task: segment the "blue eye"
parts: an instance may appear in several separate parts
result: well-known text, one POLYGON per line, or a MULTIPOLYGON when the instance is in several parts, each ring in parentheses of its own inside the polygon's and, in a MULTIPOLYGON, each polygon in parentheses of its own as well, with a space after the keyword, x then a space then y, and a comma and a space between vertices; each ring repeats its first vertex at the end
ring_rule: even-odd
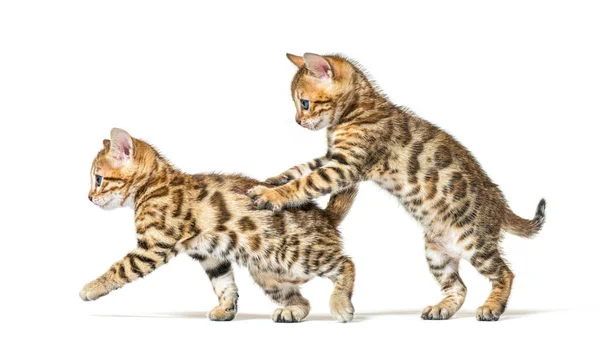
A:
POLYGON ((309 108, 310 103, 309 100, 301 99, 301 106, 303 110, 308 110, 309 108))
POLYGON ((103 178, 102 176, 98 175, 96 175, 96 185, 99 186, 101 185, 103 178))

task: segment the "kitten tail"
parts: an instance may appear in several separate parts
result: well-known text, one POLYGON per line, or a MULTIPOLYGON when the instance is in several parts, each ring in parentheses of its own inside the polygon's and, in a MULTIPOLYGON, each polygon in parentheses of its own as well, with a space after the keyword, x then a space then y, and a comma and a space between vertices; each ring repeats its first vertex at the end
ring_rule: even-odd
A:
POLYGON ((530 238, 536 235, 541 229, 545 221, 545 214, 546 202, 543 198, 539 203, 537 207, 536 213, 533 219, 531 220, 524 219, 520 217, 509 211, 506 226, 505 224, 504 229, 508 232, 516 235, 522 237, 530 238))
POLYGON ((329 215, 331 219, 334 226, 338 226, 347 215, 355 199, 358 190, 358 186, 353 186, 342 190, 337 193, 332 195, 329 200, 327 206, 325 210, 329 215))

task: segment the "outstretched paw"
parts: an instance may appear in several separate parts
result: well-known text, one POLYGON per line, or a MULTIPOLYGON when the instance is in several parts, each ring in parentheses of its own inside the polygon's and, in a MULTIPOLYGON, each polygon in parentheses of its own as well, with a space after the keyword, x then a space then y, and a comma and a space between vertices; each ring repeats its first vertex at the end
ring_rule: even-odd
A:
POLYGON ((291 179, 288 175, 284 174, 280 174, 280 175, 274 177, 268 178, 265 182, 268 184, 274 185, 278 186, 287 184, 291 179))
POLYGON ((79 294, 80 298, 85 301, 92 301, 97 299, 109 293, 110 291, 104 282, 98 281, 99 280, 94 280, 83 287, 79 294))
POLYGON ((248 191, 248 195, 253 201, 256 206, 260 209, 269 209, 277 212, 282 210, 284 204, 283 197, 276 191, 267 187, 258 185, 254 187, 248 191))

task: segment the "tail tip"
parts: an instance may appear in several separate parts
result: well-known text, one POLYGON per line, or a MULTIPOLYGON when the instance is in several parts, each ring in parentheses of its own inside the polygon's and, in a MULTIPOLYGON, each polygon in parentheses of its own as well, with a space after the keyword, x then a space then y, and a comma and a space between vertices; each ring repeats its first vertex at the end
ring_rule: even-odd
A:
POLYGON ((546 204, 546 200, 543 198, 542 198, 539 203, 537 208, 536 215, 543 216, 545 215, 546 204))
POLYGON ((536 224, 536 227, 538 231, 540 230, 545 221, 546 200, 543 197, 538 204, 534 220, 536 224))

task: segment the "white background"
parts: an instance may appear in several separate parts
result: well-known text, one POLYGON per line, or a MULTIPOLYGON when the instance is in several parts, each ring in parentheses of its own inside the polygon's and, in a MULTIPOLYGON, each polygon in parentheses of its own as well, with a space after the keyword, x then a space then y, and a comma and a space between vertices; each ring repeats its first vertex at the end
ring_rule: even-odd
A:
POLYGON ((493 5, 482 2, 342 2, 306 1, 262 3, 251 2, 61 1, 4 1, 0 4, 1 228, 1 341, 29 341, 34 338, 68 341, 285 341, 355 339, 481 341, 587 337, 597 320, 598 294, 598 127, 600 83, 599 12, 592 2, 504 1, 493 5), (269 316, 275 308, 242 268, 235 271, 241 297, 237 319, 228 323, 210 323, 205 314, 218 302, 200 265, 183 255, 145 278, 94 302, 82 302, 77 295, 83 285, 98 276, 136 244, 131 209, 103 212, 87 201, 90 163, 112 127, 119 127, 155 145, 184 172, 242 172, 260 180, 325 153, 325 133, 308 131, 296 125, 289 87, 295 68, 285 57, 286 52, 301 54, 307 51, 318 53, 340 52, 360 62, 395 103, 409 106, 419 115, 447 130, 472 151, 518 214, 531 219, 541 196, 547 198, 547 222, 541 234, 531 241, 508 235, 502 246, 516 276, 508 310, 498 323, 475 322, 474 311, 488 296, 490 284, 465 262, 460 269, 469 292, 462 310, 446 322, 421 321, 420 309, 441 300, 440 289, 426 268, 421 229, 390 196, 370 183, 363 184, 353 210, 341 227, 348 252, 358 267, 355 294, 356 322, 338 325, 328 315, 328 299, 332 286, 328 280, 314 280, 303 288, 314 310, 304 323, 293 325, 272 324, 269 316))

